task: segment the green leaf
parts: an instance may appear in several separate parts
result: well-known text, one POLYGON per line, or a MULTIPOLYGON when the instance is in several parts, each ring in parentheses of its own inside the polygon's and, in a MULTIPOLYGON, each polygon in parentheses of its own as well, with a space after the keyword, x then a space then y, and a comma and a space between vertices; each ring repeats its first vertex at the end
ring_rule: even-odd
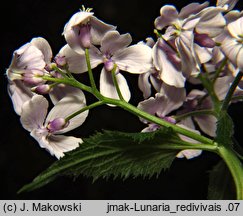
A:
POLYGON ((128 133, 112 131, 105 131, 102 133, 98 133, 91 137, 84 139, 84 142, 75 150, 66 154, 61 160, 57 161, 51 166, 34 179, 32 183, 26 185, 18 192, 29 191, 41 187, 52 181, 59 176, 67 175, 76 177, 81 174, 88 177, 91 177, 95 180, 99 178, 106 178, 113 177, 114 179, 119 177, 123 179, 130 177, 136 177, 141 176, 146 177, 150 177, 154 175, 158 175, 163 169, 169 168, 179 150, 189 148, 194 145, 182 141, 172 129, 164 128, 154 132, 144 133, 128 133))
POLYGON ((221 111, 219 117, 217 124, 216 137, 216 141, 221 145, 228 146, 232 146, 232 139, 234 132, 234 126, 233 122, 231 118, 226 111, 221 111))
POLYGON ((223 160, 221 160, 213 169, 210 173, 209 180, 208 195, 208 199, 213 200, 222 200, 235 199, 235 194, 234 189, 233 180, 228 168, 223 160))

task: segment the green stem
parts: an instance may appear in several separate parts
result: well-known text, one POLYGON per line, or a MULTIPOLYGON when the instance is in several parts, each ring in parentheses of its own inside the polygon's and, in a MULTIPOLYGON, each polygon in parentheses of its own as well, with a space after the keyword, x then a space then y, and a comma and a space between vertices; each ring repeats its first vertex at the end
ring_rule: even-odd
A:
POLYGON ((98 90, 97 89, 93 75, 91 66, 90 61, 89 49, 87 48, 86 47, 85 52, 86 62, 88 70, 88 73, 90 81, 91 86, 94 91, 98 90))
POLYGON ((214 86, 212 82, 204 75, 203 74, 199 74, 198 78, 200 79, 203 85, 207 91, 212 100, 214 106, 214 110, 218 113, 218 112, 220 109, 220 102, 214 90, 214 86))
POLYGON ((200 110, 194 111, 179 115, 175 116, 174 117, 176 121, 179 121, 188 117, 202 115, 214 115, 214 116, 216 115, 214 111, 213 110, 209 110, 210 109, 206 110, 200 110))
POLYGON ((66 118, 65 120, 68 121, 78 115, 86 111, 96 107, 104 104, 104 102, 102 101, 98 101, 94 103, 89 105, 82 108, 76 112, 75 112, 67 117, 66 118))
POLYGON ((218 152, 227 165, 232 175, 233 179, 235 183, 236 191, 236 196, 238 200, 243 200, 243 167, 241 162, 233 150, 224 146, 222 146, 220 147, 218 152))
POLYGON ((241 72, 238 72, 238 73, 230 87, 226 95, 221 108, 222 111, 226 111, 227 110, 233 95, 235 90, 237 87, 239 83, 240 82, 243 75, 243 72, 239 71, 241 72))
POLYGON ((136 107, 130 104, 125 101, 118 100, 104 97, 104 102, 108 104, 112 104, 118 106, 127 111, 137 116, 145 119, 149 121, 164 127, 171 128, 176 132, 180 134, 184 135, 187 137, 189 137, 202 143, 212 144, 213 146, 213 142, 212 140, 208 138, 193 132, 184 128, 178 126, 174 124, 168 122, 155 116, 148 113, 139 109, 136 107))
POLYGON ((62 84, 66 84, 83 90, 88 92, 93 93, 92 88, 88 86, 77 81, 76 79, 72 78, 56 78, 48 76, 43 76, 42 78, 47 81, 49 81, 62 84))
POLYGON ((58 67, 55 65, 51 67, 53 68, 51 69, 53 69, 64 77, 64 78, 67 77, 67 74, 58 67))
POLYGON ((226 64, 228 60, 226 57, 222 62, 220 66, 219 65, 219 69, 218 67, 216 71, 213 79, 212 81, 213 85, 217 79, 222 71, 222 70, 226 64))
POLYGON ((120 100, 124 101, 124 98, 123 97, 116 78, 116 72, 117 66, 115 63, 114 67, 111 72, 112 74, 112 79, 117 91, 118 97, 119 95, 120 100))

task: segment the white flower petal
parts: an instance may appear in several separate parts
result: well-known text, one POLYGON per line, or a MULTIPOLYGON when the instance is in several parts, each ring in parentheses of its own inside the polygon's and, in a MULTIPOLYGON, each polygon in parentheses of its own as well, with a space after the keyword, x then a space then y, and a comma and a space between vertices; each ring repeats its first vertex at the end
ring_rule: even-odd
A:
POLYGON ((23 84, 21 80, 16 80, 12 81, 9 81, 8 88, 8 93, 11 98, 15 112, 19 115, 21 114, 23 104, 27 101, 28 101, 33 97, 34 93, 28 88, 23 84))
POLYGON ((175 7, 171 5, 164 5, 160 10, 160 17, 157 17, 154 23, 156 29, 161 30, 165 27, 172 24, 174 22, 178 19, 178 13, 175 7))
POLYGON ((203 64, 209 61, 212 57, 212 49, 204 47, 202 47, 196 44, 194 44, 194 48, 198 58, 201 64, 203 64))
POLYGON ((202 34, 206 34, 210 37, 212 38, 215 37, 220 34, 223 30, 226 24, 226 21, 224 17, 221 12, 223 11, 223 9, 215 7, 208 7, 202 11, 200 18, 200 21, 196 28, 197 33, 202 34))
POLYGON ((39 70, 37 69, 41 70, 45 67, 46 63, 45 63, 43 54, 42 53, 37 47, 30 45, 29 46, 25 46, 26 49, 24 50, 21 48, 18 50, 14 52, 14 56, 13 61, 10 67, 10 69, 15 70, 33 70, 31 69, 39 70))
POLYGON ((217 118, 215 116, 211 115, 204 115, 200 116, 195 116, 194 118, 201 130, 205 133, 212 137, 215 137, 216 135, 216 128, 217 118))
MULTIPOLYGON (((85 107, 86 103, 86 101, 85 97, 83 93, 80 89, 76 89, 72 94, 65 95, 67 96, 63 98, 58 102, 55 105, 51 110, 48 115, 45 122, 45 127, 51 121, 57 118, 65 118, 85 107)), ((69 120, 69 122, 68 126, 63 129, 56 132, 54 133, 57 134, 61 134, 69 131, 82 125, 86 118, 88 114, 88 111, 86 111, 82 113, 69 120)))
MULTIPOLYGON (((75 73, 82 73, 88 71, 87 66, 86 60, 85 53, 81 54, 76 52, 67 44, 60 50, 58 56, 63 57, 65 57, 65 59, 68 65, 70 72, 75 73)), ((102 55, 98 49, 96 47, 92 46, 89 51, 90 55, 90 59, 91 67, 94 68, 98 65, 103 62, 102 55)))
POLYGON ((226 10, 232 10, 238 1, 239 0, 217 0, 216 6, 226 7, 226 10))
POLYGON ((59 159, 64 156, 64 153, 72 150, 78 147, 80 142, 81 143, 82 143, 82 139, 73 137, 72 136, 56 135, 48 134, 48 131, 44 129, 33 129, 35 130, 31 131, 31 136, 39 143, 40 147, 45 149, 53 156, 54 156, 59 159))
MULTIPOLYGON (((112 73, 108 71, 107 71, 103 68, 100 75, 100 90, 101 94, 107 97, 113 98, 115 99, 119 99, 119 97, 117 93, 117 91, 112 79, 112 73)), ((122 74, 118 73, 117 72, 116 77, 117 81, 124 100, 129 101, 131 96, 131 94, 126 80, 122 74)))
POLYGON ((48 102, 45 97, 44 97, 40 95, 34 95, 31 99, 23 104, 22 109, 20 121, 21 121, 22 125, 26 130, 31 131, 38 128, 42 127, 47 113, 48 106, 48 102))
POLYGON ((52 89, 50 93, 49 92, 50 99, 51 97, 52 102, 54 105, 59 101, 65 97, 69 95, 78 94, 80 93, 80 89, 67 85, 63 84, 60 84, 58 85, 53 88, 52 89))
POLYGON ((179 152, 176 156, 178 158, 183 158, 185 157, 186 159, 190 159, 200 156, 202 154, 202 150, 189 149, 187 150, 183 150, 179 152))
POLYGON ((187 78, 191 76, 195 76, 198 75, 199 71, 199 68, 195 53, 194 49, 193 36, 193 32, 189 31, 183 31, 185 32, 181 33, 180 37, 177 38, 175 42, 181 58, 182 68, 183 75, 187 78))
POLYGON ((165 83, 164 82, 161 86, 160 93, 164 95, 168 98, 170 105, 170 109, 175 110, 182 106, 182 105, 186 99, 186 92, 185 88, 177 88, 173 86, 168 85, 165 83))
POLYGON ((181 19, 185 19, 189 17, 190 15, 199 13, 202 9, 206 8, 209 4, 208 2, 205 2, 201 4, 197 3, 193 2, 195 3, 191 3, 182 8, 179 14, 179 18, 181 19))
POLYGON ((144 73, 150 70, 152 66, 152 49, 146 45, 138 44, 126 48, 120 51, 117 51, 112 58, 117 65, 120 70, 126 71, 131 73, 138 74, 144 73))
POLYGON ((179 69, 180 63, 174 61, 174 58, 176 58, 175 54, 171 49, 163 40, 159 40, 156 44, 153 49, 153 54, 154 64, 157 69, 157 70, 161 71, 160 77, 166 84, 180 88, 184 87, 185 82, 185 78, 182 73, 179 69))
POLYGON ((46 147, 46 149, 52 154, 50 155, 54 155, 59 159, 64 156, 64 153, 75 149, 79 146, 80 143, 82 143, 82 139, 71 136, 57 135, 52 135, 47 137, 48 144, 46 147))
POLYGON ((151 94, 151 85, 149 81, 149 78, 151 74, 148 72, 149 73, 140 74, 139 77, 138 81, 138 85, 140 89, 143 93, 143 97, 146 98, 148 98, 151 94))
POLYGON ((154 97, 150 97, 149 99, 143 101, 138 104, 138 108, 149 113, 153 115, 156 115, 162 118, 167 116, 170 113, 176 109, 178 109, 183 103, 183 101, 177 102, 179 101, 175 100, 169 98, 165 95, 161 93, 157 93, 155 96, 155 99, 154 97))
POLYGON ((243 71, 243 46, 241 45, 242 46, 238 53, 237 58, 237 65, 240 70, 243 71))
POLYGON ((100 49, 102 53, 107 53, 111 55, 113 55, 115 52, 120 50, 123 49, 129 45, 132 41, 131 35, 127 33, 127 34, 120 35, 118 31, 108 31, 104 36, 104 37, 101 42, 101 47, 100 49))
POLYGON ((38 38, 33 38, 30 43, 34 46, 38 48, 43 54, 44 56, 44 60, 46 63, 50 63, 51 61, 52 56, 52 52, 51 48, 49 44, 45 39, 41 37, 36 37, 38 38))
POLYGON ((72 49, 81 54, 85 52, 84 51, 81 45, 79 34, 77 26, 79 25, 86 24, 90 19, 93 15, 93 13, 91 12, 81 11, 74 14, 67 23, 64 28, 64 30, 63 34, 68 44, 72 49))
MULTIPOLYGON (((188 149, 187 149, 179 152, 176 157, 179 158, 184 158, 184 157, 188 159, 193 159, 191 158, 197 157, 202 154, 202 150, 188 149)), ((180 124, 176 124, 179 126, 194 132, 198 134, 200 134, 200 132, 194 129, 194 126, 191 120, 187 121, 181 121, 181 123, 180 124)), ((188 142, 197 144, 198 142, 190 138, 183 135, 179 134, 180 138, 185 141, 188 142)), ((187 118, 190 119, 192 118, 187 118)))
POLYGON ((228 37, 225 38, 222 43, 221 48, 224 53, 235 66, 237 66, 238 62, 237 63, 237 58, 238 54, 242 48, 242 45, 238 43, 235 39, 228 36, 228 37))
POLYGON ((233 80, 233 77, 229 76, 225 76, 223 77, 219 77, 215 82, 214 86, 214 90, 219 100, 223 101, 233 80))
POLYGON ((227 28, 229 32, 234 38, 239 38, 240 40, 240 37, 239 36, 243 34, 243 17, 238 18, 240 19, 235 20, 235 21, 228 24, 227 28))
POLYGON ((95 45, 100 45, 101 41, 106 33, 107 32, 111 31, 116 29, 116 27, 112 25, 106 23, 98 19, 94 16, 92 16, 90 21, 91 27, 91 33, 92 43, 95 45))

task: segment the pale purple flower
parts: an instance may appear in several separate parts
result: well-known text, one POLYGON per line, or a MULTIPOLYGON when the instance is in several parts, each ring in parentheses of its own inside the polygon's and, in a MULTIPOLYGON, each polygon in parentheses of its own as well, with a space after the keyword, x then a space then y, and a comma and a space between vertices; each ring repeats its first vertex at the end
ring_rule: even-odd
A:
POLYGON ((242 17, 228 24, 227 27, 226 31, 224 32, 224 36, 222 41, 221 42, 221 48, 223 52, 232 63, 242 71, 243 69, 243 60, 242 62, 243 56, 243 17, 242 17))
POLYGON ((42 76, 46 74, 48 72, 44 68, 50 63, 52 56, 52 52, 49 43, 43 38, 38 37, 33 39, 28 43, 24 45, 14 52, 12 61, 10 66, 7 70, 7 75, 9 80, 14 80, 18 79, 23 80, 26 84, 31 85, 36 85, 41 84, 45 82, 42 78, 42 76))
MULTIPOLYGON (((129 72, 135 74, 141 74, 146 72, 151 69, 152 65, 152 52, 151 48, 146 45, 142 44, 138 44, 130 46, 129 45, 132 41, 130 34, 125 34, 121 35, 116 31, 108 31, 105 35, 101 41, 100 49, 93 46, 90 47, 90 55, 91 67, 93 68, 102 63, 104 64, 100 77, 100 90, 103 95, 109 97, 118 99, 119 98, 114 84, 112 80, 112 76, 111 71, 115 64, 117 67, 116 76, 119 87, 125 100, 128 101, 130 98, 130 91, 126 80, 123 75, 119 72, 120 70, 129 72)), ((87 71, 86 61, 84 53, 83 54, 79 54, 73 51, 68 45, 61 49, 58 55, 61 56, 65 56, 68 66, 71 72, 77 73, 81 73, 87 71)))
MULTIPOLYGON (((173 124, 176 124, 179 126, 200 134, 200 132, 196 130, 195 131, 194 125, 186 122, 183 123, 185 124, 177 124, 175 119, 170 113, 174 111, 181 107, 185 98, 185 89, 183 88, 177 88, 166 85, 162 85, 164 90, 162 93, 157 93, 154 99, 154 97, 150 97, 150 98, 139 103, 138 108, 149 113, 158 117, 173 124)), ((177 154, 177 158, 181 158, 185 157, 189 159, 196 157, 200 155, 202 151, 200 150, 194 150, 189 149, 181 151, 177 154)), ((150 132, 158 130, 160 127, 159 125, 152 123, 149 122, 143 119, 140 119, 145 123, 149 126, 145 128, 141 131, 143 132, 150 132)), ((179 135, 182 140, 192 143, 196 143, 198 142, 194 140, 189 138, 182 135, 179 135)))
POLYGON ((166 28, 165 34, 163 36, 164 40, 174 43, 177 50, 181 59, 181 70, 183 74, 186 78, 190 78, 190 76, 197 76, 200 71, 200 65, 210 60, 211 56, 211 50, 215 45, 213 38, 221 33, 225 25, 225 20, 221 12, 224 11, 221 7, 207 7, 209 2, 206 2, 202 4, 196 3, 192 3, 181 9, 180 14, 174 6, 168 5, 162 7, 160 11, 161 15, 155 21, 155 26, 158 30, 162 30, 166 28))
POLYGON ((31 136, 38 141, 40 147, 44 148, 59 159, 61 157, 63 157, 65 152, 70 151, 78 147, 81 142, 82 144, 82 139, 71 136, 60 135, 78 127, 84 122, 87 116, 88 110, 76 116, 68 121, 65 120, 65 118, 84 107, 86 102, 84 95, 80 89, 78 94, 69 95, 63 98, 58 102, 54 106, 47 115, 48 109, 48 102, 43 96, 39 95, 35 95, 28 101, 23 105, 21 116, 20 120, 24 128, 29 131, 31 136))
MULTIPOLYGON (((176 88, 165 84, 164 83, 160 93, 156 93, 155 97, 150 97, 150 98, 143 101, 138 104, 138 108, 149 113, 150 114, 154 115, 171 122, 171 123, 175 123, 175 120, 172 118, 168 116, 171 112, 176 110, 181 107, 185 99, 186 94, 184 88, 176 88)), ((150 123, 143 119, 141 120, 145 123, 150 123)))
POLYGON ((85 48, 90 48, 91 45, 100 45, 100 43, 105 33, 116 28, 115 26, 109 25, 98 19, 93 15, 94 13, 89 11, 91 10, 90 9, 86 10, 81 10, 81 11, 74 14, 67 23, 64 28, 64 30, 63 34, 67 42, 72 49, 79 53, 83 53, 85 48))

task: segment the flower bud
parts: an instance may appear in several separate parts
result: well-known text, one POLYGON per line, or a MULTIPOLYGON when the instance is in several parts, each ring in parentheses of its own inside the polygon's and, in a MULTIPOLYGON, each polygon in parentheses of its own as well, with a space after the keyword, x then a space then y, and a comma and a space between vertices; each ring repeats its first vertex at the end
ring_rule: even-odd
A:
POLYGON ((68 126, 69 123, 63 118, 57 118, 53 120, 48 123, 47 128, 49 131, 50 132, 52 133, 60 130, 68 126))
POLYGON ((37 85, 41 84, 45 82, 42 78, 43 77, 40 77, 44 75, 44 73, 40 71, 36 72, 38 71, 34 72, 32 71, 30 72, 29 72, 22 74, 22 80, 28 85, 37 85))
POLYGON ((38 94, 48 94, 50 92, 51 88, 48 84, 42 84, 44 85, 39 85, 35 87, 31 88, 32 91, 38 94))
POLYGON ((194 37, 194 41, 199 45, 203 47, 212 48, 215 46, 215 41, 206 34, 201 34, 195 33, 194 37))
POLYGON ((55 61, 57 65, 57 66, 62 67, 66 65, 67 63, 65 56, 57 56, 55 57, 55 61))

